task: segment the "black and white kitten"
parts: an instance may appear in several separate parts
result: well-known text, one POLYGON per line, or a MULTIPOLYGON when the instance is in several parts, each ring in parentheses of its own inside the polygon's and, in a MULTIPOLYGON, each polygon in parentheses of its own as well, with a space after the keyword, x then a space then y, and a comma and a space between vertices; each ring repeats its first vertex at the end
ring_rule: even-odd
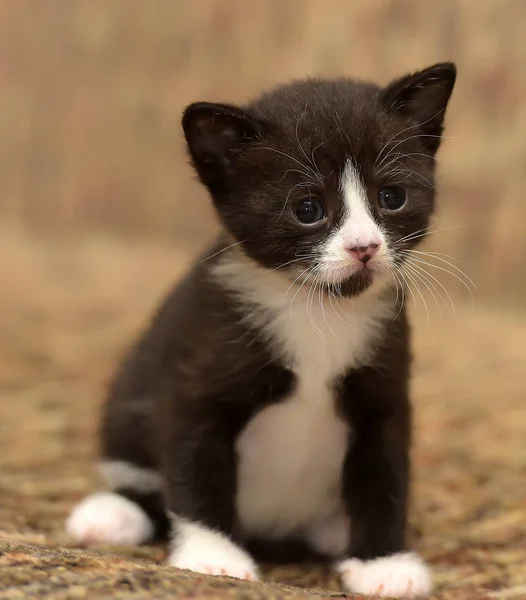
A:
POLYGON ((440 144, 445 110, 455 82, 456 66, 446 62, 396 80, 384 88, 348 79, 299 81, 279 87, 244 107, 205 103, 191 104, 184 113, 183 126, 193 165, 214 202, 223 230, 215 245, 168 297, 122 367, 110 391, 103 419, 101 472, 111 492, 94 494, 74 508, 67 529, 77 542, 140 543, 171 531, 170 565, 209 574, 258 579, 258 570, 252 556, 293 560, 306 551, 334 560, 345 587, 352 592, 414 597, 428 594, 431 586, 428 569, 416 554, 404 550, 410 465, 409 330, 400 287, 399 269, 407 252, 422 239, 434 207, 435 154, 440 144))

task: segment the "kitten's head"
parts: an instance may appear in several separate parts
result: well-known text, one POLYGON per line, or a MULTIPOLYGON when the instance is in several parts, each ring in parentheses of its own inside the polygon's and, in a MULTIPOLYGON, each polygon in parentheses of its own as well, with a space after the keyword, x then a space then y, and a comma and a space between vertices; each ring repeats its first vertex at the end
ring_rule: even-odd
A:
POLYGON ((183 126, 191 157, 197 173, 210 192, 222 223, 246 254, 267 268, 277 269, 293 280, 315 276, 318 284, 327 289, 347 295, 357 294, 369 287, 376 278, 395 269, 403 263, 405 252, 421 240, 426 231, 435 203, 435 154, 440 144, 445 110, 455 82, 456 70, 452 63, 443 63, 396 80, 383 88, 347 79, 299 81, 277 88, 242 108, 222 104, 196 103, 189 106, 183 115, 183 126))

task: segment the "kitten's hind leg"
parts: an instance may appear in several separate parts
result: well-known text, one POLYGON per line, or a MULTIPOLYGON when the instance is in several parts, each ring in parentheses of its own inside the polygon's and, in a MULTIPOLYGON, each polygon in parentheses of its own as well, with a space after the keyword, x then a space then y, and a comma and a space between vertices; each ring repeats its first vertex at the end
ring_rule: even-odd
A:
POLYGON ((132 360, 117 377, 104 406, 100 435, 102 460, 97 467, 106 490, 87 497, 75 507, 66 524, 67 533, 79 544, 93 543, 137 545, 159 537, 168 537, 169 521, 165 511, 161 477, 158 472, 157 465, 155 427, 155 395, 138 390, 138 383, 133 377, 146 378, 132 360))
POLYGON ((98 544, 139 545, 155 538, 166 537, 169 529, 169 521, 164 509, 164 504, 161 493, 161 479, 156 471, 137 466, 125 461, 107 460, 99 465, 100 473, 110 491, 96 493, 87 497, 74 508, 66 524, 67 533, 79 544, 98 544))

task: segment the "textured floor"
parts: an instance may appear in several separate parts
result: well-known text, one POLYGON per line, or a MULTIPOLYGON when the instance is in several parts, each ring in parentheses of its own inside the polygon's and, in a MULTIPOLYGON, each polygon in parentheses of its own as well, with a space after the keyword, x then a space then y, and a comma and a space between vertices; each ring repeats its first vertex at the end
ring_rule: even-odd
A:
MULTIPOLYGON (((131 551, 120 548, 74 549, 61 532, 69 507, 97 484, 90 469, 95 450, 94 432, 102 390, 118 356, 184 262, 175 248, 144 246, 131 249, 103 240, 51 249, 29 244, 21 246, 7 240, 0 245, 0 474, 0 598, 137 598, 170 597, 303 598, 313 594, 327 597, 341 594, 337 580, 322 566, 265 567, 265 583, 253 584, 197 576, 161 566, 166 552, 162 547, 147 547, 131 551)), ((416 319, 414 396, 416 429, 411 535, 414 545, 432 565, 436 587, 434 598, 443 600, 526 599, 526 398, 524 381, 526 320, 516 315, 479 308, 473 312, 458 305, 456 318, 445 307, 442 324, 437 310, 431 310, 429 326, 419 310, 416 319)))

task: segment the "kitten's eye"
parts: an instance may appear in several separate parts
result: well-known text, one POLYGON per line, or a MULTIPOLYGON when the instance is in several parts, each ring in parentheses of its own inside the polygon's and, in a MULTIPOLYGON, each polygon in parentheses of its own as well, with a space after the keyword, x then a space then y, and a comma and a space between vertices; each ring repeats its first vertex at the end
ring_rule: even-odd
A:
POLYGON ((404 188, 396 186, 392 186, 390 187, 386 187, 380 190, 379 195, 379 205, 384 209, 392 211, 400 209, 404 205, 406 201, 406 191, 404 188))
POLYGON ((297 205, 296 212, 296 216, 299 221, 304 224, 312 224, 318 222, 325 217, 324 210, 320 200, 313 198, 306 198, 297 205))

